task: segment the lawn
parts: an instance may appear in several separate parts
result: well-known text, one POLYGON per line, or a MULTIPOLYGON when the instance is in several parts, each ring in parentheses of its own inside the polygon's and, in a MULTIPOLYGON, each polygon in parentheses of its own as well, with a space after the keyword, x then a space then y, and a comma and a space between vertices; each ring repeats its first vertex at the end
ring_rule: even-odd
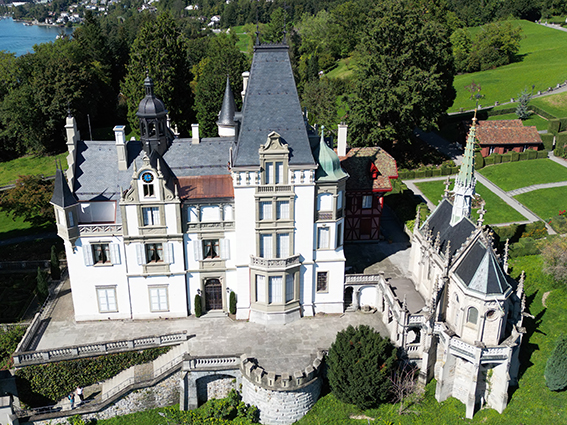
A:
MULTIPOLYGON (((547 130, 549 124, 548 120, 536 114, 532 114, 530 117, 522 122, 524 126, 536 126, 537 130, 547 130)), ((517 114, 507 114, 505 115, 495 115, 488 118, 488 120, 509 120, 518 119, 517 114)))
POLYGON ((55 231, 55 225, 48 225, 33 227, 30 223, 24 222, 22 218, 17 218, 14 220, 4 212, 0 210, 0 240, 39 233, 55 231))
POLYGON ((544 96, 532 99, 530 102, 530 104, 537 106, 556 117, 559 118, 567 117, 567 92, 562 92, 554 95, 544 96))
MULTIPOLYGON (((486 212, 484 219, 484 224, 496 224, 520 221, 526 221, 525 217, 508 205, 500 198, 480 183, 476 183, 476 191, 486 203, 486 212)), ((437 205, 443 194, 445 188, 444 181, 434 181, 417 183, 416 185, 430 201, 437 205)), ((475 208, 472 213, 472 220, 478 219, 478 212, 475 208)))
POLYGON ((541 218, 547 220, 559 214, 559 212, 567 209, 567 187, 557 187, 553 188, 541 189, 521 194, 514 197, 516 199, 541 218))
POLYGON ((352 76, 356 67, 356 64, 353 57, 350 57, 339 60, 337 67, 326 73, 327 78, 346 78, 352 76))
POLYGON ((508 191, 537 184, 549 183, 554 182, 567 181, 567 168, 548 159, 535 159, 535 160, 512 162, 488 166, 478 171, 482 175, 498 186, 504 191, 508 191))
POLYGON ((19 175, 25 175, 34 174, 32 175, 42 174, 46 176, 52 176, 55 174, 56 166, 56 161, 61 161, 64 170, 68 167, 66 161, 67 153, 63 153, 55 156, 34 156, 30 155, 9 161, 0 163, 0 186, 4 186, 13 182, 17 179, 19 175))
POLYGON ((519 61, 508 65, 489 70, 455 76, 454 86, 457 91, 457 97, 449 112, 458 111, 462 106, 465 110, 474 108, 474 103, 470 98, 470 92, 464 87, 471 84, 473 80, 482 86, 482 93, 485 97, 479 102, 485 106, 493 105, 497 101, 501 103, 509 102, 511 98, 516 98, 521 91, 526 87, 530 89, 535 84, 534 92, 543 91, 567 80, 567 56, 565 52, 567 48, 567 32, 545 27, 531 22, 517 20, 512 23, 523 28, 523 37, 520 49, 518 53, 519 61))

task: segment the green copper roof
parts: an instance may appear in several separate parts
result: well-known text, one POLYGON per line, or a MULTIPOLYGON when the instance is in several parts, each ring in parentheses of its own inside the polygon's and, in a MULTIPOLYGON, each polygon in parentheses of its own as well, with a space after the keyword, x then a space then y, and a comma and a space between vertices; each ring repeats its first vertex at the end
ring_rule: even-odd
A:
POLYGON ((457 179, 463 186, 470 186, 474 178, 474 167, 475 163, 474 152, 474 148, 476 137, 476 117, 474 117, 472 125, 469 132, 465 149, 463 159, 457 179))
POLYGON ((320 142, 314 153, 314 155, 319 165, 316 171, 316 181, 337 181, 348 176, 342 169, 338 155, 325 143, 323 133, 322 131, 320 142))

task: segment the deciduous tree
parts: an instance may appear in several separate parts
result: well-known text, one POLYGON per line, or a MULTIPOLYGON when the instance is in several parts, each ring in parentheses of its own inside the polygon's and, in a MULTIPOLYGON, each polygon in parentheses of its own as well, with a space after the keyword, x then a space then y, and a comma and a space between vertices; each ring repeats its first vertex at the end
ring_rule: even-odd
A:
POLYGON ((0 210, 4 211, 14 218, 19 217, 34 225, 42 225, 48 223, 53 223, 55 219, 53 207, 49 204, 53 193, 53 182, 45 179, 41 176, 28 175, 26 176, 20 176, 16 183, 14 188, 4 192, 0 198, 0 210))
POLYGON ((555 279, 563 282, 567 281, 567 241, 562 238, 556 238, 546 244, 542 249, 542 255, 544 262, 543 271, 548 274, 550 274, 555 279))
POLYGON ((389 149, 396 138, 401 144, 408 140, 416 126, 426 129, 435 128, 438 120, 452 104, 456 94, 453 87, 454 69, 451 47, 445 27, 427 14, 424 6, 408 0, 390 2, 383 0, 369 14, 369 20, 358 48, 359 58, 354 95, 351 99, 349 119, 353 144, 359 146, 381 145, 389 149))

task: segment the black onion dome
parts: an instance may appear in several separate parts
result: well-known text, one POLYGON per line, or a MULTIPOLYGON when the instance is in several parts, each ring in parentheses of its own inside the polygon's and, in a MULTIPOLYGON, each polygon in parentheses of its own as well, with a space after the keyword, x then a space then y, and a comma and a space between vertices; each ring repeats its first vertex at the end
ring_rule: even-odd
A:
POLYGON ((137 116, 141 118, 144 117, 156 117, 165 116, 168 112, 165 107, 164 103, 158 98, 154 95, 153 90, 154 85, 152 80, 149 76, 144 80, 144 84, 146 95, 142 100, 139 105, 137 116))

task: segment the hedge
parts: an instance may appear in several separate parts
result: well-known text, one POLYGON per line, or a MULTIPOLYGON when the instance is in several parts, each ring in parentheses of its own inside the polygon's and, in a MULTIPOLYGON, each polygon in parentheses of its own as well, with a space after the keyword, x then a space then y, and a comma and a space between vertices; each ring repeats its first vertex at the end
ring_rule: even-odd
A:
POLYGON ((533 105, 529 105, 528 108, 528 109, 533 111, 535 113, 549 120, 557 118, 555 116, 545 111, 537 106, 533 105))
POLYGON ((559 118, 557 119, 553 119, 549 120, 548 129, 549 132, 553 134, 564 132, 567 130, 567 118, 559 118))
POLYGON ((554 135, 552 134, 546 133, 548 134, 541 134, 540 136, 542 141, 544 145, 544 149, 548 151, 550 151, 553 149, 553 145, 554 135))
POLYGON ((537 158, 540 159, 544 158, 548 158, 548 152, 545 150, 541 150, 543 151, 537 151, 537 158))
POLYGON ((501 156, 502 160, 502 164, 503 163, 511 162, 511 153, 506 153, 501 156))
POLYGON ((34 407, 49 405, 53 404, 62 399, 79 386, 84 387, 109 379, 132 366, 149 362, 170 350, 172 347, 161 347, 146 350, 100 356, 93 358, 64 361, 40 365, 27 366, 16 371, 16 381, 20 400, 27 405, 34 407))
POLYGON ((520 160, 520 153, 513 151, 511 153, 511 160, 512 162, 516 162, 520 160))
POLYGON ((504 109, 493 110, 489 110, 488 112, 488 116, 495 116, 511 114, 516 112, 516 108, 502 108, 504 109))

